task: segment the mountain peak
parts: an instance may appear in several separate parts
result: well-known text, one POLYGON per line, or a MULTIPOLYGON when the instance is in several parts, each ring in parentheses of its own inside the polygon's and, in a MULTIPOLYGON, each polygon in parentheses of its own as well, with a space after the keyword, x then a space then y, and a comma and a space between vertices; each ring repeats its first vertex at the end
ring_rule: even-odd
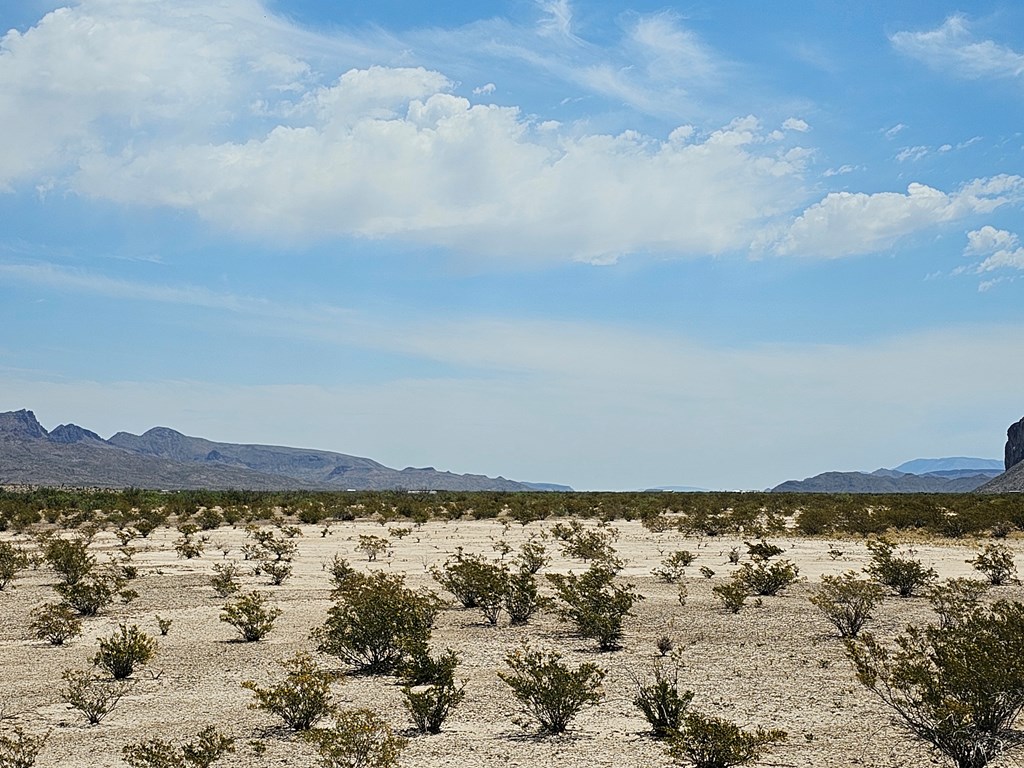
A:
POLYGON ((0 437, 27 439, 46 438, 48 434, 36 418, 33 411, 23 409, 16 411, 4 412, 0 413, 0 437))
POLYGON ((68 444, 76 443, 88 440, 103 442, 102 438, 94 432, 71 423, 60 425, 49 433, 48 439, 53 442, 68 444))

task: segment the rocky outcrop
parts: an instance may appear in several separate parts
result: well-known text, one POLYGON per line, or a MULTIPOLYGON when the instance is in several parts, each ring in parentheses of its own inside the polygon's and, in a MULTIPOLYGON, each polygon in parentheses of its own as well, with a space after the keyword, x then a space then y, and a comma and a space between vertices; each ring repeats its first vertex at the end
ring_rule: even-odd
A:
POLYGON ((22 409, 18 411, 0 413, 0 438, 15 439, 38 439, 47 437, 48 433, 37 420, 32 411, 22 409))
POLYGON ((102 438, 96 433, 73 424, 61 425, 50 431, 47 437, 51 442, 67 444, 72 444, 87 441, 103 442, 102 438))
POLYGON ((1004 465, 1006 470, 1024 461, 1024 417, 1022 419, 1008 428, 1007 433, 1007 440, 1004 453, 1004 465))

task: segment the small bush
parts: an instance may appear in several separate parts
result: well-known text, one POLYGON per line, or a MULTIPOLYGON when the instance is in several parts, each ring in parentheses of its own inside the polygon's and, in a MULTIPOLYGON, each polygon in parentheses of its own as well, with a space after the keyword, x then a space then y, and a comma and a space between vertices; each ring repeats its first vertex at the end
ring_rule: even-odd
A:
POLYGON ((62 692, 63 699, 73 708, 82 712, 90 724, 98 724, 113 710, 121 698, 132 688, 131 681, 110 682, 104 681, 89 671, 78 671, 69 669, 64 671, 63 676, 65 687, 62 692))
POLYGON ((658 651, 660 656, 662 657, 666 656, 674 650, 675 644, 671 637, 667 635, 663 635, 656 641, 655 646, 658 651))
POLYGON ((174 620, 162 618, 158 615, 155 618, 157 623, 159 632, 161 636, 166 636, 169 632, 171 626, 174 620))
POLYGON ((270 560, 262 562, 262 569, 270 578, 270 584, 274 586, 281 586, 291 575, 293 570, 293 566, 290 562, 284 561, 275 561, 270 560))
POLYGON ((715 571, 707 566, 701 566, 699 570, 702 577, 706 579, 712 579, 715 575, 715 571))
POLYGON ((95 564, 95 560, 88 550, 88 541, 74 539, 52 538, 44 545, 43 552, 45 558, 52 568, 61 578, 64 584, 72 585, 77 583, 89 573, 95 564))
POLYGON ((441 568, 433 568, 430 573, 442 588, 453 594, 464 608, 476 608, 480 606, 481 594, 487 589, 488 571, 488 563, 482 557, 462 554, 461 547, 455 555, 447 559, 441 568))
POLYGON ((573 669, 561 664, 561 653, 536 651, 525 646, 520 650, 507 654, 506 662, 512 673, 499 673, 499 678, 507 684, 528 713, 538 721, 543 732, 551 734, 563 733, 572 719, 586 706, 596 704, 602 697, 601 684, 606 674, 605 670, 592 663, 584 663, 573 669))
POLYGON ((679 581, 685 574, 685 568, 692 564, 694 558, 693 554, 686 550, 680 550, 673 553, 661 561, 661 565, 653 570, 652 574, 666 583, 674 583, 679 581))
POLYGON ((883 585, 888 587, 901 598, 910 598, 938 577, 933 568, 925 568, 920 561, 912 558, 895 556, 895 546, 884 539, 868 542, 867 546, 871 554, 871 562, 864 570, 870 576, 883 585))
POLYGON ((520 570, 533 575, 537 573, 549 563, 550 559, 547 555, 546 548, 543 542, 537 539, 535 535, 521 545, 519 553, 516 559, 516 562, 520 570))
POLYGON ((386 539, 373 535, 359 535, 358 541, 356 549, 364 553, 368 561, 373 561, 377 560, 378 556, 387 551, 390 546, 390 542, 386 539))
POLYGON ((823 575, 819 589, 809 598, 811 603, 820 609, 828 621, 834 625, 843 638, 856 637, 865 622, 869 619, 874 608, 883 598, 883 588, 875 582, 858 578, 854 571, 849 571, 839 576, 823 575))
POLYGON ((670 672, 662 660, 658 659, 654 663, 652 670, 652 679, 646 681, 635 676, 633 680, 637 688, 637 694, 633 702, 636 707, 641 710, 651 727, 655 738, 664 738, 677 731, 694 695, 693 691, 678 691, 678 665, 673 665, 670 672))
POLYGON ((767 747, 786 738, 786 733, 779 730, 764 730, 759 728, 753 731, 747 731, 726 720, 697 713, 690 713, 685 716, 682 727, 670 739, 669 752, 675 760, 686 760, 696 768, 728 768, 732 766, 745 765, 759 759, 767 747))
POLYGON ((507 587, 504 597, 504 605, 512 625, 525 625, 536 612, 543 609, 550 603, 549 599, 540 595, 535 577, 529 570, 522 570, 511 574, 508 578, 507 587))
POLYGON ((243 681, 240 686, 255 693, 258 702, 250 707, 265 710, 281 717, 287 726, 297 731, 307 731, 335 710, 331 692, 331 675, 319 669, 312 657, 300 651, 292 659, 282 662, 287 672, 284 681, 270 688, 259 688, 254 681, 243 681))
POLYGON ((753 563, 744 563, 736 573, 734 578, 743 584, 751 594, 766 596, 772 596, 794 583, 797 579, 799 571, 798 567, 788 560, 770 562, 766 559, 760 559, 753 563))
POLYGON ((94 664, 107 670, 115 680, 122 680, 131 676, 136 666, 144 665, 152 658, 157 648, 157 642, 147 635, 136 625, 128 626, 122 623, 111 637, 99 640, 99 650, 92 660, 94 664))
POLYGON ((425 652, 439 604, 435 596, 429 593, 417 592, 406 587, 402 576, 383 573, 369 575, 352 575, 335 593, 337 603, 329 610, 326 624, 312 633, 321 651, 341 658, 361 671, 372 674, 386 674, 396 669, 405 659, 425 652))
POLYGON ((210 578, 210 583, 217 595, 223 598, 239 592, 240 587, 238 580, 241 574, 239 567, 233 563, 216 563, 213 567, 214 574, 210 578))
POLYGON ((30 629, 38 639, 47 641, 52 645, 57 646, 62 645, 68 640, 81 634, 81 622, 69 606, 63 603, 48 603, 34 609, 31 613, 30 629))
POLYGON ((459 660, 454 651, 448 650, 435 660, 428 657, 427 662, 419 665, 419 673, 412 679, 407 679, 403 689, 404 704, 412 717, 416 727, 422 733, 438 734, 444 722, 464 698, 465 681, 458 685, 455 680, 455 673, 459 660), (424 681, 422 672, 425 667, 429 667, 429 677, 424 681))
POLYGON ((743 606, 749 594, 746 587, 743 583, 735 580, 716 585, 711 589, 721 600, 725 609, 732 613, 738 613, 743 606))
POLYGON ((615 567, 618 563, 613 545, 614 533, 600 530, 586 530, 581 528, 572 533, 564 542, 562 550, 565 556, 599 564, 615 567))
POLYGON ((73 583, 64 583, 56 585, 56 589, 65 601, 83 616, 95 616, 110 604, 124 585, 122 577, 116 572, 98 569, 89 573, 73 583))
POLYGON ((226 604, 220 616, 220 620, 230 624, 238 630, 245 642, 252 642, 260 640, 272 630, 276 618, 281 614, 281 609, 266 606, 266 599, 259 591, 254 591, 240 597, 235 602, 226 604))
POLYGON ((926 596, 939 617, 939 626, 943 629, 955 626, 972 613, 980 606, 982 598, 989 589, 989 583, 969 578, 952 578, 928 588, 926 596))
POLYGON ((394 734, 390 727, 373 712, 365 709, 342 711, 337 717, 334 729, 312 729, 306 733, 306 738, 317 750, 322 768, 391 768, 397 764, 399 755, 407 743, 405 739, 394 734))
POLYGON ((160 739, 152 739, 135 744, 125 745, 122 751, 123 759, 133 768, 207 768, 227 753, 235 752, 234 739, 220 734, 215 727, 210 726, 200 731, 195 740, 179 747, 160 739))
POLYGON ((597 640, 601 651, 618 649, 623 632, 622 625, 625 617, 631 613, 632 606, 643 597, 634 591, 632 584, 618 585, 614 584, 615 571, 600 563, 594 563, 580 577, 573 573, 563 574, 550 574, 546 577, 554 587, 561 601, 560 610, 563 619, 573 622, 581 636, 597 640))
POLYGON ((1020 583, 1016 576, 1016 569, 1013 551, 1003 544, 987 544, 983 549, 973 560, 967 561, 986 577, 992 586, 1001 586, 1008 583, 1020 583))
POLYGON ((47 736, 36 736, 26 733, 19 727, 15 727, 13 736, 0 734, 0 768, 30 768, 35 765, 35 760, 45 744, 47 736))
POLYGON ((784 550, 779 546, 769 543, 763 539, 754 543, 748 542, 744 542, 747 547, 747 553, 750 558, 755 561, 767 561, 776 556, 783 554, 784 550))
POLYGON ((881 645, 867 632, 860 640, 847 640, 847 651, 860 682, 888 705, 911 733, 935 747, 961 768, 981 768, 1018 742, 1011 727, 1024 706, 1024 603, 999 601, 987 609, 978 608, 955 624, 946 627, 926 626, 921 628, 910 626, 896 640, 895 650, 881 645))
POLYGON ((331 582, 336 589, 341 587, 348 578, 356 573, 356 572, 345 558, 335 554, 331 562, 326 567, 330 574, 331 582))
POLYGON ((28 560, 24 552, 19 548, 8 542, 0 541, 0 590, 4 589, 16 576, 18 572, 27 566, 28 560))
POLYGON ((175 541, 174 547, 179 557, 186 559, 192 559, 200 557, 203 553, 205 548, 205 540, 201 538, 196 540, 195 534, 199 527, 192 524, 186 524, 179 527, 179 532, 183 535, 175 541))

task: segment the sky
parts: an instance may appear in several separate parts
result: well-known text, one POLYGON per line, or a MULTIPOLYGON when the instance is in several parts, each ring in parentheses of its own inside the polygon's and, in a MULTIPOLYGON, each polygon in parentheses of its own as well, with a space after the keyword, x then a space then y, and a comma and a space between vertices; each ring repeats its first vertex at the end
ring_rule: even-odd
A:
POLYGON ((516 0, 434 3, 290 0, 16 0, 0 9, 0 234, 0 410, 32 409, 47 429, 71 421, 106 436, 160 425, 215 440, 310 447, 370 457, 396 468, 416 465, 612 491, 667 485, 756 490, 830 470, 872 470, 919 457, 1001 457, 1006 428, 1024 413, 1024 5, 1015 2, 706 0, 688 3, 516 0))

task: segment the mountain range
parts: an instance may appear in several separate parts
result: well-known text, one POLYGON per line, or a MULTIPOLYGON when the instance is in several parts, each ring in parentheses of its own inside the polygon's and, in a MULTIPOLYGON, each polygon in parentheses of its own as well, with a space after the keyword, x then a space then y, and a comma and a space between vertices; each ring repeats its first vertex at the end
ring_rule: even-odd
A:
POLYGON ((371 459, 334 452, 266 445, 226 443, 188 436, 167 427, 156 427, 138 435, 122 431, 105 440, 93 431, 73 424, 63 424, 50 431, 42 427, 31 410, 0 412, 0 485, 72 486, 81 487, 135 487, 173 490, 188 489, 316 490, 381 490, 388 489, 477 491, 573 490, 564 485, 519 482, 499 477, 438 471, 432 467, 393 469, 371 459))
POLYGON ((802 480, 789 480, 771 489, 776 492, 857 493, 960 493, 971 492, 981 488, 1003 474, 1003 461, 968 457, 947 457, 936 459, 917 459, 905 462, 892 469, 883 468, 870 472, 827 472, 802 480))

